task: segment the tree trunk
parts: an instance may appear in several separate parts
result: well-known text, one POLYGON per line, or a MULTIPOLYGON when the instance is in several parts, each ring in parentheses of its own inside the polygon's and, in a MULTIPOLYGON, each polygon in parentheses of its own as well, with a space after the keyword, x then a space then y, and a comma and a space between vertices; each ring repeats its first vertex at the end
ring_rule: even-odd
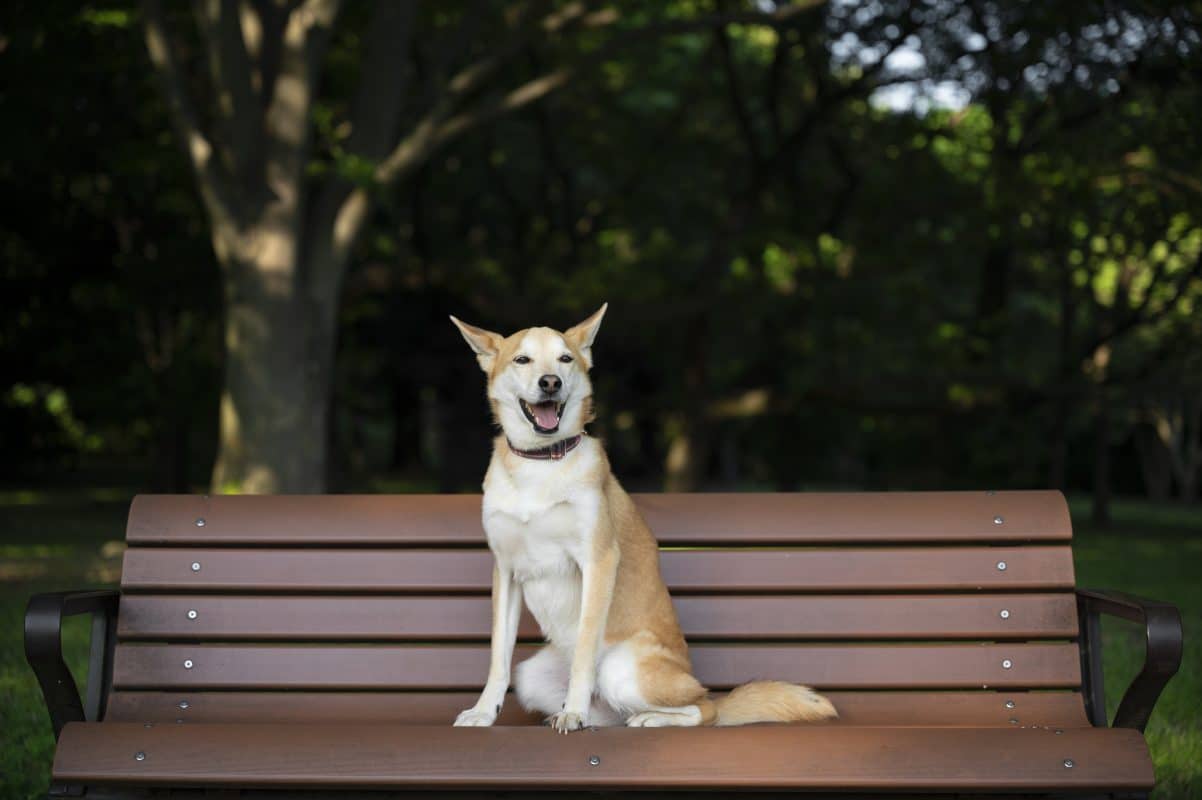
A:
MULTIPOLYGON (((256 263, 237 263, 226 268, 225 385, 221 399, 219 449, 212 480, 215 491, 254 493, 312 493, 326 490, 327 431, 336 337, 338 291, 306 291, 300 278, 284 275, 256 263)), ((310 276, 323 270, 316 269, 307 272, 310 276)))
POLYGON ((1170 499, 1173 478, 1171 460, 1167 449, 1151 425, 1142 424, 1135 427, 1134 435, 1135 448, 1138 456, 1144 485, 1150 499, 1159 502, 1164 502, 1170 499))
POLYGON ((685 393, 681 409, 674 417, 669 426, 672 437, 665 462, 665 491, 674 492, 696 491, 704 479, 710 451, 710 428, 708 416, 708 388, 707 351, 708 319, 702 315, 693 319, 689 326, 689 341, 686 366, 683 374, 685 393))
POLYGON ((664 492, 687 492, 696 491, 703 481, 709 454, 708 427, 695 412, 676 415, 671 427, 677 430, 669 445, 665 463, 664 492))
POLYGON ((1069 412, 1065 398, 1058 397, 1055 402, 1054 417, 1050 435, 1048 475, 1048 488, 1064 491, 1066 487, 1067 459, 1068 417, 1069 412))
POLYGON ((1110 505, 1111 501, 1110 466, 1110 401, 1108 393, 1104 386, 1099 386, 1097 396, 1097 415, 1095 419, 1095 436, 1092 523, 1098 527, 1108 527, 1111 521, 1110 505))
POLYGON ((1049 466, 1048 487, 1063 491, 1067 488, 1068 437, 1075 393, 1071 391, 1074 376, 1073 329, 1075 310, 1071 272, 1062 266, 1058 279, 1059 318, 1057 324, 1057 369, 1053 392, 1053 419, 1049 452, 1049 466))
POLYGON ((1198 501, 1199 476, 1202 472, 1202 399, 1186 388, 1183 405, 1186 429, 1182 438, 1184 442, 1182 460, 1183 466, 1178 476, 1178 482, 1181 500, 1186 504, 1193 504, 1198 501))

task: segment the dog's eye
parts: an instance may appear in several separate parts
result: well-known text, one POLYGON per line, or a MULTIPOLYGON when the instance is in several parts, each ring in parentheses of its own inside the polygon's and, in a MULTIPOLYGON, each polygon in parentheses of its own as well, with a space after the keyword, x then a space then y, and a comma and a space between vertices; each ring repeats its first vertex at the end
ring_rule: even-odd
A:
POLYGON ((563 363, 569 363, 573 361, 573 356, 566 354, 562 354, 558 360, 563 363))
POLYGON ((519 355, 514 359, 515 363, 520 364, 526 364, 530 363, 531 359, 524 355, 519 355))

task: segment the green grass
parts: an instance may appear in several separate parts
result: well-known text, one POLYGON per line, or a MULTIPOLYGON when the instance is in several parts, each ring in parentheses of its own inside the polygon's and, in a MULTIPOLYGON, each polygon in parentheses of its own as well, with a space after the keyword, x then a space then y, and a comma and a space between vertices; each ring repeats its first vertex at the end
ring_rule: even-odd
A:
MULTIPOLYGON (((117 581, 128 496, 121 489, 80 492, 0 491, 0 800, 44 795, 54 746, 39 691, 23 657, 21 629, 24 605, 29 595, 37 591, 113 585, 117 581)), ((1101 532, 1088 527, 1088 501, 1071 503, 1077 525, 1076 560, 1080 587, 1117 589, 1173 602, 1181 608, 1187 636, 1183 667, 1158 703, 1147 734, 1160 783, 1155 798, 1192 798, 1194 786, 1202 793, 1202 650, 1196 633, 1202 630, 1202 511, 1135 501, 1116 502, 1113 528, 1101 532)), ((1142 636, 1134 625, 1108 621, 1104 626, 1107 693, 1112 714, 1125 687, 1142 662, 1142 636)), ((85 620, 72 620, 65 634, 68 661, 82 688, 88 635, 85 620)))
MULTIPOLYGON (((1076 526, 1075 560, 1079 587, 1116 589, 1174 603, 1181 609, 1185 634, 1185 649, 1181 668, 1159 700, 1146 734, 1155 763, 1158 782, 1157 798, 1188 798, 1202 793, 1202 642, 1198 637, 1202 627, 1202 510, 1132 501, 1115 502, 1112 527, 1104 531, 1093 530, 1082 520, 1089 520, 1088 498, 1070 503, 1076 526)), ((1125 688, 1138 671, 1143 659, 1143 633, 1137 625, 1108 619, 1103 623, 1104 659, 1108 707, 1112 715, 1125 688)))

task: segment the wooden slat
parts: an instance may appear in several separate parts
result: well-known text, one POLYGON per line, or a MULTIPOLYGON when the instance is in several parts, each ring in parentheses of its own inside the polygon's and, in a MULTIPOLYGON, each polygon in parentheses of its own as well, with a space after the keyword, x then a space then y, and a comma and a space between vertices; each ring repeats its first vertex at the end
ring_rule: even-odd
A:
MULTIPOLYGON (((1007 639, 1070 638, 1078 633, 1075 595, 1063 593, 1010 595, 929 595, 680 597, 674 601, 685 636, 695 639, 1007 639)), ((129 595, 122 600, 118 634, 122 639, 223 640, 488 640, 491 628, 491 602, 487 596, 401 597, 154 595, 129 595)), ((523 616, 518 635, 524 639, 539 638, 540 632, 528 613, 523 616)))
MULTIPOLYGON (((118 691, 111 694, 105 719, 110 721, 188 723, 234 722, 361 723, 449 724, 458 712, 476 703, 476 692, 216 692, 118 691)), ((826 693, 841 715, 834 725, 993 727, 1088 727, 1081 693, 1068 691, 1028 692, 959 691, 945 692, 835 692, 826 693)), ((501 725, 541 724, 543 715, 525 712, 511 694, 497 722, 501 725)))
POLYGON ((392 787, 605 788, 627 787, 942 790, 1145 790, 1153 785, 1153 771, 1143 736, 1131 729, 1067 729, 1062 734, 1041 730, 957 729, 911 729, 825 726, 757 726, 745 728, 655 729, 612 728, 561 736, 549 729, 532 727, 468 728, 384 725, 157 725, 149 728, 137 723, 69 723, 60 740, 52 773, 54 781, 105 784, 288 787, 388 788, 392 787))
MULTIPOLYGON (((465 689, 481 687, 487 670, 488 646, 281 646, 155 645, 124 644, 117 647, 113 683, 116 688, 313 689, 465 689)), ((690 649, 696 675, 705 684, 719 689, 765 676, 827 688, 866 689, 921 688, 1074 688, 1080 684, 1078 648, 1073 644, 911 645, 739 645, 701 645, 690 649)), ((515 655, 519 659, 529 656, 534 649, 522 646, 515 655)))
MULTIPOLYGON (((1066 546, 1036 546, 1028 547, 945 547, 662 551, 660 560, 664 580, 673 592, 754 592, 929 591, 1073 589, 1074 579, 1071 549, 1066 546)), ((173 548, 135 547, 126 551, 122 576, 124 591, 412 592, 417 593, 488 592, 493 560, 488 550, 361 550, 173 548)))
MULTIPOLYGON (((1028 492, 931 492, 664 494, 635 495, 635 501, 659 541, 666 544, 794 544, 799 543, 1068 541, 1072 535, 1067 505, 1059 492, 1032 491, 1028 492)), ((126 537, 131 544, 265 544, 461 545, 483 543, 480 495, 400 495, 194 496, 140 495, 132 503, 126 537)))

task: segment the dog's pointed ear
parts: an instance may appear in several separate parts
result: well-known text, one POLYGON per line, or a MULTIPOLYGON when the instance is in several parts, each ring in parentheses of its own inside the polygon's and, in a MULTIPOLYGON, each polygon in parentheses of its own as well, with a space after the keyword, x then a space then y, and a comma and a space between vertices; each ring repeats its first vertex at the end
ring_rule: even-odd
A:
POLYGON ((481 368, 485 373, 489 373, 491 370, 503 339, 501 335, 463 322, 452 315, 450 319, 459 330, 465 340, 476 355, 481 368))
POLYGON ((591 349, 602 320, 609 304, 604 303, 599 310, 582 322, 568 329, 564 334, 565 338, 578 350, 585 361, 586 368, 591 368, 593 361, 591 349))

